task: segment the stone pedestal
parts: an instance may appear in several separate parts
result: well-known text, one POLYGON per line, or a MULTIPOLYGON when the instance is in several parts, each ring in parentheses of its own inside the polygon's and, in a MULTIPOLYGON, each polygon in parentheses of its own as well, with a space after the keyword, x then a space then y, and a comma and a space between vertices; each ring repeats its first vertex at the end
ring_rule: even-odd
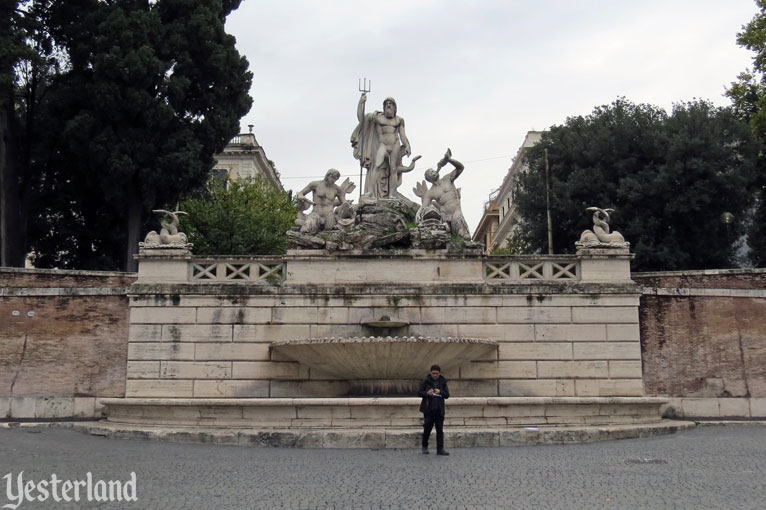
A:
POLYGON ((630 275, 630 262, 635 256, 629 252, 629 243, 603 244, 588 244, 576 243, 577 250, 576 254, 580 264, 580 282, 603 282, 626 283, 632 282, 630 275))
POLYGON ((142 283, 183 283, 189 281, 189 264, 192 257, 191 244, 180 244, 145 246, 144 243, 139 243, 139 254, 134 257, 139 261, 138 274, 138 280, 142 283))

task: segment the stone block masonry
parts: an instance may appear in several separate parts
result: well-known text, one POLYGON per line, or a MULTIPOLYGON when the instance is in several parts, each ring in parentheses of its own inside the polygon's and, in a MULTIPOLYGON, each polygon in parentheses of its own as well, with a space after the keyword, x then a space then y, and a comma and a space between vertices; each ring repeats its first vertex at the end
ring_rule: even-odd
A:
MULTIPOLYGON (((99 397, 265 398, 332 397, 348 394, 349 384, 304 367, 269 350, 270 341, 373 333, 361 324, 386 314, 411 324, 399 334, 485 338, 499 341, 495 356, 469 363, 449 375, 453 392, 459 396, 560 397, 643 394, 672 397, 671 415, 690 418, 761 419, 766 417, 765 329, 766 270, 632 274, 639 287, 626 283, 594 285, 540 282, 413 282, 396 285, 343 283, 322 285, 297 284, 289 279, 279 285, 176 281, 172 284, 132 285, 137 276, 123 273, 10 269, 0 267, 0 419, 52 419, 89 418, 100 415, 99 397), (630 309, 635 307, 641 293, 638 321, 631 322, 630 309), (129 325, 129 307, 154 310, 136 313, 129 325), (605 310, 603 321, 592 311, 600 306, 605 310), (641 357, 634 356, 640 341, 641 357)), ((432 280, 438 280, 441 262, 432 266, 432 280)))
MULTIPOLYGON (((381 334, 365 325, 384 316, 406 325, 386 335, 483 338, 499 342, 496 353, 465 363, 445 375, 462 395, 475 397, 536 396, 643 396, 638 315, 640 289, 620 271, 610 273, 612 281, 595 277, 590 281, 484 281, 481 259, 422 254, 415 256, 286 257, 284 282, 158 282, 154 271, 150 280, 140 280, 130 288, 130 332, 128 352, 127 396, 134 397, 339 397, 347 395, 350 385, 270 350, 270 342, 320 337, 367 337, 381 334), (364 273, 372 276, 362 283, 364 273)), ((152 265, 152 258, 143 258, 141 265, 152 265)))

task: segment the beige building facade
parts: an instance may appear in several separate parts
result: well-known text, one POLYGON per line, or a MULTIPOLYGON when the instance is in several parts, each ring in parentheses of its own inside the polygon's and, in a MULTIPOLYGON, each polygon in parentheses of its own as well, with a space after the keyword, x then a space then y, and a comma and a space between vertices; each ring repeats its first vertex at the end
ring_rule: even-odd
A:
POLYGON ((496 201, 499 189, 490 193, 488 199, 484 204, 484 210, 481 219, 472 236, 472 241, 484 244, 484 253, 491 254, 494 249, 493 241, 496 233, 499 222, 499 208, 496 201))
POLYGON ((518 151, 498 191, 495 201, 498 211, 498 224, 492 240, 491 250, 502 247, 513 236, 519 220, 519 214, 514 199, 514 190, 520 174, 528 168, 523 158, 527 150, 539 142, 543 133, 542 131, 529 131, 518 151))
POLYGON ((260 146, 252 132, 239 134, 233 138, 221 153, 215 155, 216 162, 214 173, 221 174, 225 171, 228 178, 233 180, 244 179, 253 179, 257 177, 261 177, 283 189, 279 176, 273 165, 266 156, 264 149, 260 146))

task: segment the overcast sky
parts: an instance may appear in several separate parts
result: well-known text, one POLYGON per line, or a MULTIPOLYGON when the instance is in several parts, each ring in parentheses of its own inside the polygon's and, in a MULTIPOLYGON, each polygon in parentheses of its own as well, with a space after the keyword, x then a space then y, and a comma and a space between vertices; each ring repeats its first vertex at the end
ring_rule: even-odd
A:
POLYGON ((285 188, 297 190, 332 167, 358 181, 359 169, 348 140, 356 124, 359 77, 372 81, 366 111, 380 109, 385 96, 395 97, 414 153, 424 156, 414 171, 406 175, 400 192, 416 201, 412 189, 427 168, 435 165, 448 146, 467 168, 456 184, 462 189, 462 207, 472 232, 477 227, 488 194, 499 186, 527 132, 564 123, 568 116, 585 115, 622 95, 633 102, 647 102, 669 109, 676 102, 702 98, 721 105, 729 104, 722 92, 751 63, 751 53, 735 45, 737 32, 758 10, 753 0, 474 0, 341 1, 277 0, 247 0, 227 19, 227 31, 236 37, 238 50, 248 58, 255 79, 251 92, 255 104, 242 121, 243 132, 253 123, 255 137, 281 173, 285 188))

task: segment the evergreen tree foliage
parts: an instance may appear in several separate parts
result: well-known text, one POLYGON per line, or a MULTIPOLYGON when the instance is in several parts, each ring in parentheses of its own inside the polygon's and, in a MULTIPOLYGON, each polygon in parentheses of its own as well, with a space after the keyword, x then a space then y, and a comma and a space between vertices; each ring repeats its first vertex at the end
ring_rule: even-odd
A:
POLYGON ((12 1, 0 0, 0 18, 5 21, 0 27, 0 266, 23 266, 26 253, 26 227, 29 208, 34 199, 34 185, 39 175, 35 148, 42 136, 37 127, 41 102, 53 77, 60 69, 55 47, 47 28, 49 0, 12 1))
MULTIPOLYGON (((739 75, 737 81, 733 82, 727 92, 732 101, 733 107, 738 116, 748 122, 759 140, 766 143, 766 0, 755 0, 760 10, 737 36, 737 42, 742 46, 754 52, 753 61, 753 69, 744 71, 739 75)), ((751 188, 756 200, 752 210, 748 238, 751 259, 757 266, 766 266, 766 161, 762 152, 756 179, 751 188)))
POLYGON ((754 201, 749 189, 755 174, 759 147, 748 127, 729 108, 718 108, 703 100, 676 105, 670 114, 654 106, 618 99, 610 105, 596 108, 591 115, 568 118, 564 125, 554 127, 543 135, 541 142, 526 153, 530 170, 520 177, 515 194, 521 217, 521 235, 527 249, 534 252, 547 252, 547 230, 543 149, 548 149, 550 172, 554 253, 571 253, 582 231, 592 228, 591 215, 584 210, 592 206, 615 209, 611 226, 623 234, 635 253, 634 270, 669 270, 732 267, 736 262, 737 241, 744 232, 745 224, 742 220, 754 201), (727 225, 720 220, 723 212, 730 212, 737 221, 727 225))
POLYGON ((246 59, 237 52, 234 38, 225 32, 225 17, 240 4, 238 0, 112 0, 49 0, 46 4, 43 32, 49 35, 60 71, 49 82, 27 132, 39 134, 30 144, 33 199, 28 212, 30 218, 28 247, 34 250, 34 263, 41 267, 52 266, 103 269, 134 269, 133 253, 146 230, 153 228, 155 219, 148 214, 152 208, 171 208, 182 196, 205 185, 214 164, 213 158, 239 130, 239 120, 252 105, 248 92, 252 77, 246 59))
POLYGON ((194 244, 193 250, 195 254, 206 255, 269 255, 285 253, 287 246, 287 230, 293 226, 297 213, 296 206, 290 195, 262 179, 246 181, 222 181, 217 179, 212 181, 206 192, 182 202, 180 209, 188 214, 182 217, 180 230, 187 234, 190 242, 194 244))

